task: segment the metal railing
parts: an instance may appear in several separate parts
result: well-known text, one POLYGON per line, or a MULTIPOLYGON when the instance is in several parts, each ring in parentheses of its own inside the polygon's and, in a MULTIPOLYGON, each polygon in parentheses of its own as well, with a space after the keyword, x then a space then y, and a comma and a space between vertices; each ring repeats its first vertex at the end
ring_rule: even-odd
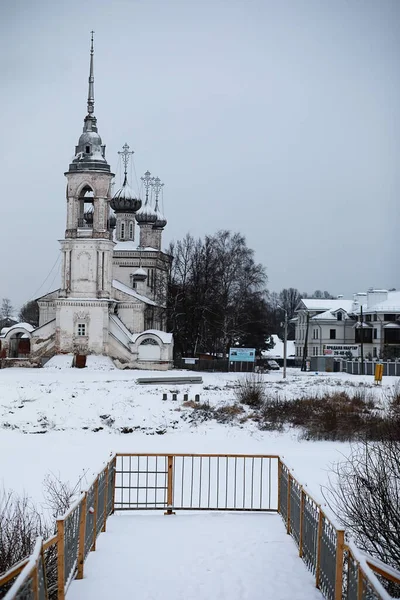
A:
POLYGON ((400 585, 400 574, 386 565, 364 554, 351 541, 345 544, 345 532, 328 517, 320 505, 301 485, 284 462, 277 455, 157 454, 115 454, 89 487, 57 522, 57 533, 44 543, 39 538, 31 556, 18 564, 0 577, 0 598, 3 587, 12 585, 4 598, 8 600, 22 599, 45 600, 52 598, 63 600, 73 578, 83 579, 84 563, 90 552, 96 549, 96 540, 101 531, 105 531, 108 516, 118 510, 161 510, 170 515, 176 510, 235 511, 258 511, 279 513, 282 517, 288 534, 292 536, 299 550, 299 555, 315 577, 315 583, 327 600, 389 600, 390 596, 376 575, 400 585))
POLYGON ((375 566, 372 557, 365 557, 351 541, 345 544, 345 531, 330 520, 321 507, 294 477, 283 461, 279 459, 278 468, 278 486, 279 490, 278 511, 281 515, 287 528, 287 533, 292 536, 299 550, 299 555, 315 577, 316 585, 327 600, 389 600, 390 596, 376 576, 374 570, 385 579, 400 584, 400 573, 393 574, 387 565, 375 566))
POLYGON ((116 459, 115 454, 91 484, 87 491, 82 492, 64 515, 57 519, 57 533, 45 542, 38 538, 34 551, 30 557, 22 561, 0 576, 0 597, 2 597, 2 590, 12 585, 4 597, 8 600, 24 599, 41 600, 47 600, 53 598, 64 600, 67 590, 71 582, 75 577, 79 579, 83 578, 84 562, 91 550, 96 550, 96 541, 99 534, 106 529, 106 521, 108 517, 114 511, 114 490, 116 459))
POLYGON ((277 511, 278 492, 276 482, 279 457, 274 455, 253 455, 173 454, 168 455, 152 454, 117 454, 115 510, 149 510, 166 509, 168 513, 177 510, 277 511))

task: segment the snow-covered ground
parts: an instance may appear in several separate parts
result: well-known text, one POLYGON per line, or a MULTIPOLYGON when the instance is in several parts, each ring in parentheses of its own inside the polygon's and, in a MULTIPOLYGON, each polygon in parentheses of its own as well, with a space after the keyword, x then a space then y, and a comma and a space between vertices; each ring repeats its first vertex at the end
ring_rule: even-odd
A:
MULTIPOLYGON (((187 393, 190 400, 199 393, 202 402, 207 401, 215 407, 235 401, 235 388, 238 378, 246 375, 230 373, 203 373, 203 385, 138 385, 137 377, 153 375, 148 371, 120 371, 105 357, 89 357, 87 369, 70 369, 71 357, 61 356, 51 360, 43 369, 5 369, 0 371, 0 485, 21 492, 25 491, 36 501, 42 501, 42 482, 49 472, 74 484, 81 476, 84 482, 89 480, 112 451, 143 452, 266 453, 280 454, 294 468, 296 476, 320 499, 320 485, 326 483, 330 464, 348 452, 350 445, 338 442, 311 442, 300 440, 298 430, 289 430, 283 433, 260 431, 254 421, 226 425, 211 421, 194 426, 188 418, 192 409, 183 407, 183 394, 187 393), (172 401, 172 391, 178 391, 178 401, 172 401), (169 399, 162 401, 163 393, 167 393, 169 399)), ((396 378, 385 378, 382 388, 374 386, 373 377, 349 376, 343 373, 331 374, 304 373, 289 369, 287 381, 282 379, 282 371, 265 374, 268 393, 283 398, 299 397, 304 394, 368 386, 368 391, 384 402, 391 387, 395 385, 396 378)), ((172 371, 164 374, 172 376, 186 372, 172 371)))
POLYGON ((84 579, 72 582, 67 595, 68 600, 123 598, 139 598, 143 600, 205 600, 211 598, 218 600, 262 600, 269 598, 276 600, 322 600, 322 595, 315 587, 315 580, 298 556, 298 551, 291 537, 287 535, 281 517, 272 514, 188 513, 167 517, 162 514, 124 514, 118 513, 107 520, 107 532, 99 535, 96 552, 90 554, 85 565, 84 579))

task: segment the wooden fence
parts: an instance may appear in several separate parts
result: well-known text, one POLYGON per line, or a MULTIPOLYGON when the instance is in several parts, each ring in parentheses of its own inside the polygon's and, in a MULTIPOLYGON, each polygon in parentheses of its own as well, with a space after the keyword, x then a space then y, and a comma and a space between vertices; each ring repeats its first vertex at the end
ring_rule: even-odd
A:
POLYGON ((328 517, 322 507, 302 486, 279 456, 271 455, 166 454, 115 454, 86 491, 82 492, 66 513, 57 520, 57 530, 54 536, 46 541, 38 539, 33 554, 0 577, 0 596, 6 600, 27 599, 37 600, 64 599, 71 581, 83 577, 84 563, 89 553, 96 549, 96 540, 101 531, 105 531, 107 518, 116 510, 163 510, 168 516, 179 510, 258 511, 279 513, 283 519, 288 534, 292 536, 299 550, 299 556, 315 577, 316 586, 327 600, 389 600, 390 596, 382 585, 378 577, 400 584, 400 574, 383 563, 364 554, 350 541, 346 540, 344 530, 328 517), (1 591, 10 588, 4 597, 1 591))

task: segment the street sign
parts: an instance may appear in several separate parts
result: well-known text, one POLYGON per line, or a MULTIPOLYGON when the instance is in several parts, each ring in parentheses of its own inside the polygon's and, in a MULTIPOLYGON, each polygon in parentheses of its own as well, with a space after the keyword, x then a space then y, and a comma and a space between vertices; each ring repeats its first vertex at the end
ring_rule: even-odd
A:
POLYGON ((229 361, 234 362, 255 362, 255 348, 230 348, 229 353, 229 361))

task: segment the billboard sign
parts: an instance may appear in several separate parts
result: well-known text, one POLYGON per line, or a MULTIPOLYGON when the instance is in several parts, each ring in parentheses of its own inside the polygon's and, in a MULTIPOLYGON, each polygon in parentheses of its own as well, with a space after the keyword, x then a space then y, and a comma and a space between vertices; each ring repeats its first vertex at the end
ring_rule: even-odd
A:
POLYGON ((255 362, 255 348, 230 348, 229 353, 229 361, 234 362, 255 362))
POLYGON ((345 357, 350 351, 354 359, 359 356, 359 345, 341 344, 329 344, 324 347, 324 355, 329 355, 345 357))

